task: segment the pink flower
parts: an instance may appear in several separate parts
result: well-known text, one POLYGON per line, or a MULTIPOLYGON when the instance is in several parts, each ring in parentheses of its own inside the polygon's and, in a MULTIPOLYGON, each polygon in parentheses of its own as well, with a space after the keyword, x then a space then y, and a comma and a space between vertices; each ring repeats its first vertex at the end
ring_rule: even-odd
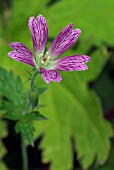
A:
POLYGON ((14 42, 10 44, 10 46, 14 51, 8 52, 8 56, 16 60, 32 66, 41 71, 42 76, 45 81, 49 84, 51 80, 52 81, 56 82, 60 82, 62 79, 61 75, 57 72, 57 70, 64 71, 75 71, 75 70, 79 71, 83 70, 87 70, 88 68, 85 63, 90 61, 90 57, 85 55, 77 55, 69 56, 56 60, 56 58, 67 50, 75 43, 79 36, 81 31, 78 29, 72 30, 73 24, 70 24, 62 30, 52 43, 51 47, 48 50, 44 55, 44 53, 46 46, 48 34, 48 29, 47 25, 46 20, 42 15, 39 15, 35 21, 35 17, 30 17, 28 24, 31 32, 34 50, 34 56, 33 54, 26 46, 19 42, 14 42))

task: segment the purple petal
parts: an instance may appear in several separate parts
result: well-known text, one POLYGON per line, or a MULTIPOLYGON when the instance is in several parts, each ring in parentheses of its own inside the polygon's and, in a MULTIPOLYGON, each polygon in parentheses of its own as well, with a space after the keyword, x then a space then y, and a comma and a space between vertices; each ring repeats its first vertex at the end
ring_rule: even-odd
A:
POLYGON ((24 63, 32 66, 36 66, 35 65, 33 61, 34 58, 32 52, 24 45, 19 42, 14 42, 10 44, 10 46, 14 51, 9 52, 8 55, 9 57, 13 58, 13 59, 24 63))
POLYGON ((44 80, 48 85, 50 82, 50 81, 59 82, 63 79, 62 78, 61 75, 57 72, 53 70, 47 70, 43 68, 40 68, 41 73, 44 80))
POLYGON ((88 62, 90 61, 90 57, 85 55, 76 55, 74 56, 69 56, 56 60, 56 68, 55 66, 54 70, 69 71, 77 70, 78 71, 83 70, 87 70, 88 68, 84 62, 88 62))
POLYGON ((49 51, 50 54, 55 58, 62 54, 63 53, 73 45, 76 41, 79 36, 81 31, 79 30, 81 29, 78 29, 72 30, 73 25, 71 24, 70 24, 65 28, 60 32, 60 33, 55 39, 52 43, 52 44, 48 51, 49 51))
POLYGON ((44 52, 46 45, 48 33, 48 29, 47 25, 46 20, 42 15, 39 15, 35 21, 35 18, 34 17, 30 17, 29 22, 28 21, 29 28, 31 32, 33 43, 33 45, 35 53, 41 52, 42 53, 44 52))

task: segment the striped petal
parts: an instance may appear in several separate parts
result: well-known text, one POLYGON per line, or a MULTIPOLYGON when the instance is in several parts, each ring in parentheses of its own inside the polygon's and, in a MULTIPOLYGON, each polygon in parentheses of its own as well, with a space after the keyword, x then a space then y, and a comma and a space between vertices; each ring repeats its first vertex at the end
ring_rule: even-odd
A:
POLYGON ((79 36, 81 31, 79 30, 81 29, 78 29, 72 30, 73 24, 69 24, 66 28, 63 29, 60 33, 55 39, 52 43, 52 44, 48 51, 53 58, 55 58, 62 54, 63 53, 71 47, 76 41, 79 36))
POLYGON ((41 73, 44 80, 48 85, 51 81, 58 82, 60 82, 62 79, 61 75, 57 72, 53 70, 47 70, 43 68, 40 68, 41 73))
POLYGON ((77 55, 73 56, 69 56, 62 58, 59 59, 55 61, 55 65, 56 65, 54 69, 54 70, 67 71, 71 71, 78 70, 76 71, 86 70, 88 69, 87 65, 85 63, 90 61, 90 57, 85 55, 77 55))
POLYGON ((28 21, 29 28, 31 32, 33 43, 34 50, 36 54, 36 55, 40 55, 39 54, 44 52, 46 45, 48 33, 48 29, 47 24, 45 18, 41 15, 39 15, 35 21, 35 18, 34 17, 30 17, 29 22, 28 21))
POLYGON ((14 58, 13 59, 24 63, 35 67, 34 60, 33 62, 34 58, 32 52, 24 45, 19 42, 14 42, 10 44, 10 46, 14 51, 9 52, 8 55, 10 58, 14 58))

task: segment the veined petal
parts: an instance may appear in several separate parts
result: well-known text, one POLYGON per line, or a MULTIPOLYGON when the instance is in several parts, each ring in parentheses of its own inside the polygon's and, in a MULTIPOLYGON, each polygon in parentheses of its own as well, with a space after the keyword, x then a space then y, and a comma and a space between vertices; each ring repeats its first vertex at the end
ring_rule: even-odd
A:
POLYGON ((32 52, 24 45, 19 42, 14 42, 10 44, 10 46, 14 51, 9 52, 8 55, 9 57, 14 59, 15 60, 19 61, 32 66, 35 66, 34 61, 33 62, 34 58, 32 52))
POLYGON ((79 30, 81 29, 78 29, 72 30, 73 24, 69 24, 66 28, 63 29, 60 33, 55 39, 52 43, 52 44, 48 51, 52 57, 53 56, 55 58, 62 54, 63 53, 73 45, 76 41, 79 36, 81 31, 79 30))
POLYGON ((67 71, 71 71, 78 70, 76 71, 86 70, 88 69, 87 65, 85 63, 90 61, 90 57, 85 55, 77 55, 73 56, 69 56, 62 58, 59 59, 55 61, 56 65, 56 68, 55 66, 54 70, 67 71))
POLYGON ((43 68, 40 68, 41 73, 44 80, 48 85, 50 82, 50 81, 59 82, 63 79, 62 78, 61 75, 57 72, 53 70, 47 70, 43 68))
POLYGON ((35 18, 34 17, 30 17, 29 22, 28 21, 29 28, 31 32, 33 43, 34 50, 37 56, 39 53, 43 53, 45 49, 47 40, 48 33, 48 29, 47 25, 46 20, 42 15, 39 15, 35 21, 35 18))

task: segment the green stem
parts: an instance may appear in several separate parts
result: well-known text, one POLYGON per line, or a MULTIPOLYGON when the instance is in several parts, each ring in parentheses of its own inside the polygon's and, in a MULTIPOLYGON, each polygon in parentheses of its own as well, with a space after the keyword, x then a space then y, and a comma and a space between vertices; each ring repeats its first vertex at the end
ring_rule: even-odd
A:
POLYGON ((21 138, 22 142, 21 144, 22 150, 22 156, 23 166, 23 170, 28 170, 28 160, 27 153, 27 149, 23 135, 21 138))
POLYGON ((35 89, 34 88, 35 77, 36 77, 39 72, 38 70, 32 75, 31 80, 31 90, 35 89))
MULTIPOLYGON (((23 138, 23 134, 21 137, 21 141, 22 153, 23 169, 24 170, 28 170, 28 162, 27 149, 24 137, 23 138)), ((36 77, 39 72, 37 69, 31 77, 31 79, 30 90, 34 90, 34 86, 35 80, 36 77)), ((31 103, 28 103, 25 114, 27 114, 30 104, 31 103)))

